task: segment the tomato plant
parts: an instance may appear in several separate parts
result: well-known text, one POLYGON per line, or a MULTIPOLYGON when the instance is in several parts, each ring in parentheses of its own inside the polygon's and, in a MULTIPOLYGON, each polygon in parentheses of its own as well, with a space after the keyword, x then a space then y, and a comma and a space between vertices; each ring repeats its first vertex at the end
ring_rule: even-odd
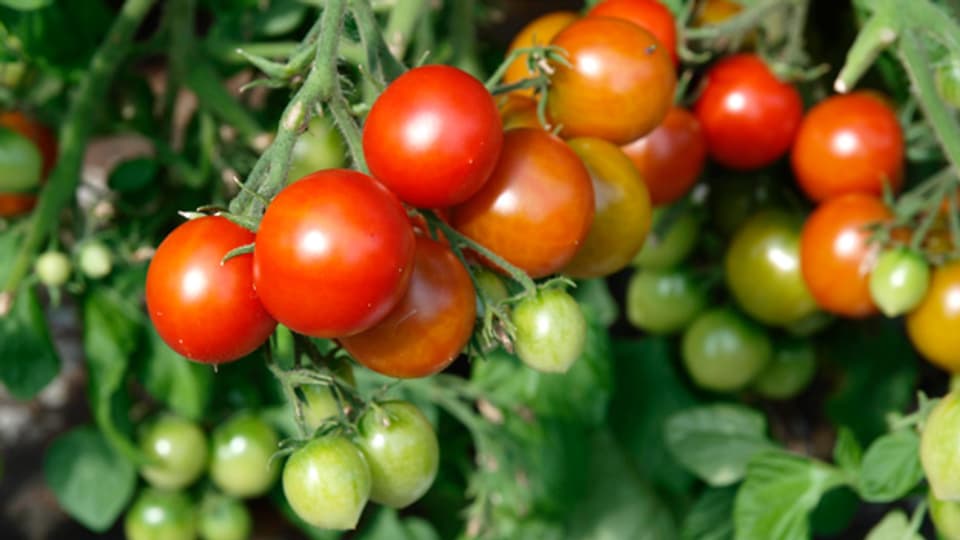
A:
POLYGON ((682 345, 683 362, 694 383, 703 388, 719 392, 729 392, 742 389, 754 380, 767 366, 773 355, 772 343, 763 328, 730 308, 714 308, 700 314, 687 329, 683 336, 682 345))
POLYGON ((188 496, 181 492, 145 488, 139 495, 127 512, 124 522, 124 530, 127 540, 191 540, 196 538, 195 514, 193 505, 188 496))
POLYGON ((222 492, 230 496, 243 498, 261 496, 272 486, 279 473, 278 463, 271 461, 272 456, 278 449, 279 438, 275 430, 260 418, 250 413, 239 413, 219 426, 212 432, 209 471, 211 480, 222 492))
POLYGON ((197 480, 204 471, 207 465, 208 449, 206 437, 200 427, 188 420, 171 415, 165 415, 158 418, 143 428, 139 441, 141 449, 147 461, 140 471, 142 476, 153 486, 160 489, 175 490, 187 487, 197 480))
POLYGON ((358 333, 376 324, 398 303, 408 285, 413 264, 414 248, 413 231, 402 207, 394 195, 370 177, 353 171, 334 169, 315 173, 287 187, 269 205, 258 229, 253 257, 254 287, 266 310, 279 322, 295 331, 317 337, 335 337, 358 333))
POLYGON ((521 301, 515 308, 512 315, 513 322, 516 326, 516 337, 514 343, 517 356, 527 365, 539 371, 548 372, 566 372, 582 353, 585 345, 586 333, 586 324, 583 313, 574 299, 562 289, 547 289, 535 296, 521 301))
POLYGON ((913 344, 923 356, 935 364, 951 372, 956 372, 960 367, 960 336, 957 332, 957 324, 960 319, 960 263, 953 262, 934 270, 926 296, 920 303, 907 317, 907 330, 913 344))
POLYGON ((503 141, 501 120, 493 98, 480 82, 467 73, 449 66, 423 66, 411 70, 392 82, 374 103, 364 125, 363 150, 372 174, 406 203, 421 207, 447 207, 464 202, 482 188, 496 165, 503 141))

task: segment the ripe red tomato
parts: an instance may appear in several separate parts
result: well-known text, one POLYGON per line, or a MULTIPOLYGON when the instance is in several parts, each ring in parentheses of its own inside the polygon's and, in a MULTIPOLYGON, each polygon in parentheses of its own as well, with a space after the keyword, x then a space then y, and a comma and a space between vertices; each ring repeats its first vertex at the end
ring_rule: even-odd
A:
POLYGON ((375 102, 366 120, 363 133, 363 150, 372 175, 397 194, 402 201, 418 207, 446 207, 463 202, 479 190, 490 175, 495 165, 502 146, 502 125, 494 99, 482 84, 469 74, 454 67, 437 65, 414 68, 392 82, 375 102))
POLYGON ((254 252, 254 284, 266 309, 280 322, 294 331, 310 336, 327 338, 347 336, 368 329, 385 317, 405 293, 413 265, 414 245, 413 229, 401 204, 390 191, 370 177, 353 170, 329 169, 314 173, 286 187, 268 206, 260 225, 254 252))
POLYGON ((807 113, 802 122, 791 153, 791 162, 797 182, 809 198, 815 201, 821 201, 851 192, 861 192, 882 195, 885 183, 898 192, 903 182, 904 156, 904 139, 896 114, 880 97, 869 92, 856 92, 851 94, 833 96, 819 103, 807 113))
POLYGON ((254 242, 254 234, 222 217, 202 217, 182 224, 167 236, 158 248, 148 270, 146 281, 146 301, 149 314, 159 334, 170 347, 181 355, 199 362, 218 363, 236 360, 250 353, 266 341, 273 331, 276 323, 262 306, 253 287, 252 255, 248 254, 236 256, 221 265, 224 257, 230 250, 254 242))
POLYGON ((579 278, 600 277, 612 274, 626 267, 641 249, 650 230, 652 221, 650 199, 644 182, 631 162, 617 146, 598 138, 578 138, 567 142, 587 166, 593 181, 595 208, 594 219, 583 245, 563 270, 564 274, 579 278))
POLYGON ((953 373, 960 372, 960 261, 954 261, 934 270, 932 280, 926 296, 919 306, 907 316, 907 328, 909 337, 919 352, 926 358, 935 364, 953 373))
POLYGON ((703 169, 706 158, 706 144, 700 125, 695 116, 685 109, 673 107, 659 126, 646 136, 623 146, 623 151, 631 159, 641 175, 649 191, 652 203, 656 206, 669 204, 681 198, 693 187, 703 169))
POLYGON ((869 288, 872 255, 879 249, 869 245, 870 232, 868 226, 891 219, 892 215, 890 211, 878 197, 865 194, 849 194, 823 202, 808 218, 801 233, 800 257, 802 273, 810 292, 820 307, 829 312, 848 317, 866 317, 877 313, 869 288))
POLYGON ((47 127, 30 117, 18 111, 0 112, 0 125, 13 130, 30 139, 40 151, 43 161, 43 170, 42 175, 45 179, 55 164, 57 158, 58 148, 56 137, 47 127))
MULTIPOLYGON (((549 44, 556 34, 580 17, 575 13, 568 11, 558 11, 545 14, 526 25, 514 38, 509 47, 507 55, 520 48, 525 48, 539 45, 543 46, 549 44)), ((535 75, 527 66, 527 54, 521 54, 508 67, 501 82, 505 84, 512 84, 535 75)), ((514 91, 513 94, 518 94, 526 96, 533 96, 536 90, 532 88, 514 91)))
POLYGON ((751 170, 769 165, 785 154, 793 142, 802 117, 802 99, 795 87, 779 80, 758 56, 751 54, 738 54, 722 59, 710 68, 706 75, 704 88, 694 107, 694 111, 703 128, 710 156, 720 164, 732 169, 751 170))
POLYGON ((457 357, 471 337, 476 317, 475 293, 469 273, 446 245, 420 235, 417 239, 414 267, 407 292, 396 307, 377 325, 361 333, 341 339, 340 343, 358 362, 375 371, 389 376, 401 378, 423 377, 442 371, 457 357))
POLYGON ((491 178, 479 193, 463 204, 451 209, 450 222, 456 229, 535 277, 547 276, 563 268, 572 258, 586 237, 594 217, 594 196, 591 178, 584 165, 571 148, 558 138, 543 130, 527 128, 519 128, 505 132, 503 153, 491 178))
POLYGON ((570 66, 557 65, 547 97, 547 109, 552 123, 561 126, 563 137, 588 136, 602 138, 619 145, 631 142, 653 130, 665 117, 673 102, 676 77, 673 64, 667 53, 652 34, 624 20, 604 17, 589 17, 575 22, 560 32, 551 43, 568 52, 570 66))
POLYGON ((675 64, 678 62, 676 50, 677 33, 675 20, 671 11, 657 0, 605 0, 597 4, 587 15, 618 18, 631 22, 651 33, 669 53, 675 64))

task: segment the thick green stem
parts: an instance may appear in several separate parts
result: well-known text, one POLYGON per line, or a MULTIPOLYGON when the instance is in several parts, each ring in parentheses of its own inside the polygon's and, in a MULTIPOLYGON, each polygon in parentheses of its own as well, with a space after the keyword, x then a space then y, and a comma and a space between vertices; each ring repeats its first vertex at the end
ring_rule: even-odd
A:
POLYGON ((396 58, 404 58, 417 22, 424 16, 429 6, 427 0, 397 0, 391 11, 383 36, 390 51, 396 58))
POLYGON ((29 270, 35 253, 45 242, 47 237, 58 222, 59 215, 64 206, 71 201, 80 177, 86 145, 93 124, 92 119, 95 108, 106 101, 108 85, 121 61, 125 58, 136 31, 156 0, 126 0, 106 37, 91 59, 89 69, 80 81, 71 102, 70 108, 59 132, 61 150, 57 163, 40 195, 29 230, 12 263, 10 273, 3 287, 3 294, 11 297, 29 270))
POLYGON ((384 39, 372 9, 368 0, 351 0, 351 11, 359 30, 361 40, 367 52, 367 72, 379 83, 385 84, 391 81, 406 71, 406 66, 391 53, 384 39))
POLYGON ((764 18, 775 11, 797 5, 797 0, 767 0, 718 24, 697 28, 687 29, 684 33, 685 40, 714 39, 743 33, 759 25, 764 18))
POLYGON ((475 76, 480 76, 480 67, 476 52, 476 27, 474 11, 475 0, 452 0, 449 20, 450 36, 453 52, 452 64, 475 76))

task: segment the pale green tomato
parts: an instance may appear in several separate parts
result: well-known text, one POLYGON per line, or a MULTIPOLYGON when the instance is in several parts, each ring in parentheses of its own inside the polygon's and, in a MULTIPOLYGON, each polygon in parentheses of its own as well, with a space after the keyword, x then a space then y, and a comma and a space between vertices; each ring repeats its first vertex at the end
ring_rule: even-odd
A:
POLYGON ((664 270, 672 268, 683 262, 692 252, 696 246, 700 230, 700 226, 697 218, 691 210, 687 209, 681 210, 677 213, 667 208, 655 208, 653 215, 653 226, 642 248, 632 262, 634 266, 647 269, 664 270), (664 227, 663 220, 669 217, 671 221, 664 227))
POLYGON ((18 193, 33 190, 39 185, 42 173, 42 157, 39 149, 31 140, 16 132, 0 126, 0 193, 18 193))
POLYGON ((626 311, 629 322, 637 328, 653 334, 668 334, 681 331, 706 307, 708 300, 706 290, 689 271, 682 269, 660 271, 652 270, 638 270, 630 279, 627 290, 626 311))
POLYGON ((149 424, 143 429, 139 441, 141 450, 148 461, 140 470, 142 476, 154 487, 171 490, 187 487, 197 480, 204 471, 207 463, 208 447, 204 432, 193 422, 173 415, 164 415, 149 424))
POLYGON ((748 385, 768 364, 773 354, 771 341, 764 328, 730 308, 715 308, 700 315, 684 333, 682 345, 683 360, 688 372, 695 383, 705 389, 722 392, 736 391, 748 385))
POLYGON ((41 283, 49 287, 59 287, 65 284, 69 279, 72 269, 72 265, 69 258, 65 253, 57 251, 47 251, 37 257, 34 266, 34 270, 41 283))
POLYGON ((210 476, 214 484, 227 495, 243 498, 260 496, 268 491, 278 476, 279 468, 276 462, 271 463, 270 457, 278 450, 279 439, 276 431, 268 424, 258 417, 248 413, 244 413, 236 416, 221 425, 213 432, 210 468, 210 476))
POLYGON ((792 398, 804 390, 812 380, 816 370, 816 357, 814 349, 810 341, 802 339, 783 339, 775 344, 773 357, 768 365, 757 377, 753 384, 753 388, 762 396, 769 399, 782 400, 792 398))
POLYGON ((949 501, 960 501, 960 392, 951 392, 943 398, 931 413, 923 427, 920 451, 921 462, 932 492, 938 499, 949 501))
POLYGON ((350 530, 355 528, 371 493, 371 472, 362 451, 352 442, 340 435, 329 435, 313 440, 292 454, 284 465, 282 482, 284 494, 295 513, 308 524, 325 529, 350 530))
POLYGON ((307 130, 299 136, 293 148, 290 167, 288 174, 288 183, 298 180, 307 175, 320 170, 342 168, 346 162, 346 148, 342 137, 328 117, 324 116, 315 116, 309 121, 307 130))
POLYGON ((893 249, 880 254, 871 273, 869 284, 871 296, 882 312, 888 317, 895 317, 909 312, 923 301, 930 284, 931 275, 930 268, 923 256, 907 249, 893 249))
POLYGON ((192 502, 186 494, 176 491, 166 491, 150 488, 144 488, 127 512, 124 522, 124 529, 127 540, 194 540, 196 536, 195 513, 192 502))
POLYGON ((942 540, 960 540, 960 502, 944 501, 936 498, 933 493, 928 493, 928 500, 931 518, 936 528, 937 532, 942 540))
POLYGON ((579 305, 568 292, 558 289, 548 289, 520 301, 515 307, 512 314, 512 321, 516 328, 514 344, 516 355, 529 367, 544 372, 566 372, 583 352, 586 340, 586 321, 579 305))
POLYGON ((89 241, 81 247, 79 255, 79 266, 84 275, 92 279, 100 279, 109 275, 112 270, 113 260, 113 256, 109 249, 102 243, 98 241, 89 241))
POLYGON ((310 385, 301 388, 305 399, 302 409, 304 420, 311 431, 315 430, 328 419, 339 415, 339 409, 337 401, 330 387, 321 385, 310 385))
POLYGON ((204 499, 199 511, 198 525, 200 536, 203 540, 245 540, 250 537, 252 529, 252 519, 248 510, 242 501, 237 499, 218 494, 208 494, 204 499))
POLYGON ((377 408, 371 408, 358 422, 360 437, 358 443, 368 462, 372 477, 371 501, 394 508, 404 508, 423 496, 432 485, 437 473, 439 462, 439 444, 433 427, 423 414, 411 402, 393 401, 380 404, 377 408))

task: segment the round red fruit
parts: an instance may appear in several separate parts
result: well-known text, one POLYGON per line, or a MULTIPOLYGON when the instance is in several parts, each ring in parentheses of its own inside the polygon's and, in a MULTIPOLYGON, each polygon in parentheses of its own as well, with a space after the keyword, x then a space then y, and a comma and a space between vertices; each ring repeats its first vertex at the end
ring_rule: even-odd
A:
POLYGON ((602 16, 622 19, 633 23, 651 33, 669 53, 675 64, 677 63, 676 43, 677 39, 676 22, 670 10, 657 0, 605 0, 596 5, 588 14, 588 16, 602 16))
POLYGON ((648 135, 626 145, 622 149, 639 171, 649 191, 652 203, 656 206, 667 205, 683 197, 694 185, 702 172, 706 158, 706 144, 701 127, 695 116, 685 109, 673 106, 661 124, 648 135))

